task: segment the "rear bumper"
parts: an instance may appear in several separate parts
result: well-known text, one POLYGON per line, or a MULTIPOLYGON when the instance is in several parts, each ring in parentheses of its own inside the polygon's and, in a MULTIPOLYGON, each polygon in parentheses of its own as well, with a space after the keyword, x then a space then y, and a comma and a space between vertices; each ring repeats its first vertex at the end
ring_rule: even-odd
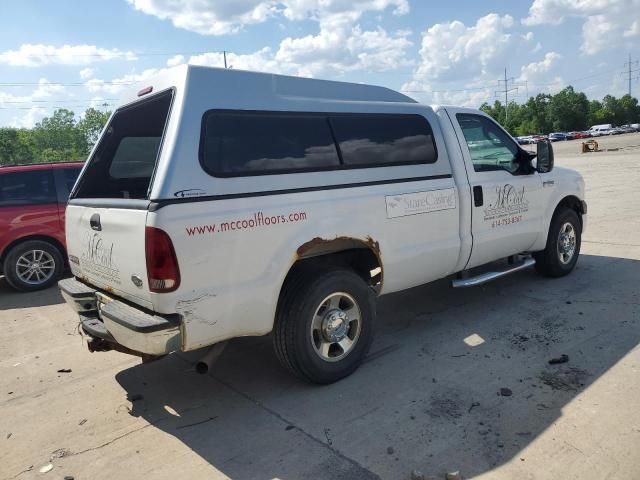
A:
POLYGON ((181 349, 181 337, 180 320, 178 315, 168 315, 162 316, 151 313, 109 296, 101 291, 74 278, 59 281, 59 286, 64 299, 80 315, 80 321, 83 331, 88 335, 113 345, 114 349, 122 350, 120 346, 134 353, 149 355, 162 355, 181 349))

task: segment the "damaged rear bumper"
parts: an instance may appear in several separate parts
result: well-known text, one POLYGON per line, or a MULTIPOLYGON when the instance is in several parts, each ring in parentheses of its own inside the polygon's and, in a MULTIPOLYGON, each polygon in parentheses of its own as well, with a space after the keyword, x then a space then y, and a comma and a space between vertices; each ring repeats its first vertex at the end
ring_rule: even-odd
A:
POLYGON ((93 350, 107 350, 112 349, 134 354, 159 356, 178 350, 181 346, 181 338, 180 319, 178 315, 156 315, 112 297, 74 278, 59 281, 61 293, 68 304, 79 314, 81 326, 84 332, 95 340, 93 350))

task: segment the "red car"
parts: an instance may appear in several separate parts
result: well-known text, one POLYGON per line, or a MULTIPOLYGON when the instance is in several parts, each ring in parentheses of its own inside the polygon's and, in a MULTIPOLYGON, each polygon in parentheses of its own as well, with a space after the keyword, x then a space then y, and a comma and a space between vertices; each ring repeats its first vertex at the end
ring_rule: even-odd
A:
POLYGON ((4 275, 7 282, 16 289, 30 291, 45 288, 55 283, 65 271, 66 261, 64 223, 65 208, 68 196, 83 165, 83 163, 63 163, 36 164, 0 167, 0 273, 4 275))

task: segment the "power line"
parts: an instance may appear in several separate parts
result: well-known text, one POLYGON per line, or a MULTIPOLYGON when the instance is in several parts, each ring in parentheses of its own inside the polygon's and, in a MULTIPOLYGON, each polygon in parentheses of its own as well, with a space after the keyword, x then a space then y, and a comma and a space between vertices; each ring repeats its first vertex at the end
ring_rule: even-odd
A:
POLYGON ((0 97, 0 105, 11 104, 40 103, 46 104, 47 103, 79 103, 84 102, 89 103, 93 103, 96 101, 119 101, 115 98, 103 99, 95 99, 97 100, 90 99, 86 100, 78 99, 52 100, 37 100, 39 99, 31 100, 2 100, 0 97))
POLYGON ((515 78, 511 77, 507 78, 507 67, 504 70, 504 80, 498 80, 498 87, 502 83, 504 83, 504 87, 500 90, 495 91, 495 96, 499 93, 504 93, 505 101, 505 123, 508 119, 508 96, 509 92, 514 91, 518 91, 518 86, 514 85, 515 78), (509 87, 509 83, 511 83, 511 88, 509 87))
POLYGON ((628 68, 623 74, 627 73, 628 81, 628 93, 631 97, 631 86, 632 80, 640 78, 640 77, 636 77, 632 78, 632 73, 635 72, 640 71, 640 67, 633 69, 632 70, 632 66, 636 66, 640 65, 640 62, 637 60, 632 62, 631 57, 629 53, 628 60, 623 66, 628 68))

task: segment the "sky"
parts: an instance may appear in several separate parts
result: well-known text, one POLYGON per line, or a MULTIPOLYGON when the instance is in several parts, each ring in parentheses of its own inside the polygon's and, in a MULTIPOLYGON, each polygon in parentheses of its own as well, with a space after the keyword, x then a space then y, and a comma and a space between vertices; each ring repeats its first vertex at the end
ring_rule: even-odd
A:
POLYGON ((640 95, 640 15, 640 0, 216 0, 3 0, 0 5, 0 127, 30 127, 57 108, 68 108, 79 115, 90 106, 110 111, 117 106, 120 93, 132 83, 140 82, 166 68, 184 63, 224 67, 223 51, 227 52, 228 65, 232 68, 383 85, 400 91, 425 104, 448 104, 478 107, 485 101, 503 100, 504 78, 506 67, 510 97, 519 103, 538 93, 554 93, 569 85, 597 100, 608 94, 620 96, 628 92, 625 62, 632 56, 632 95, 640 95))

